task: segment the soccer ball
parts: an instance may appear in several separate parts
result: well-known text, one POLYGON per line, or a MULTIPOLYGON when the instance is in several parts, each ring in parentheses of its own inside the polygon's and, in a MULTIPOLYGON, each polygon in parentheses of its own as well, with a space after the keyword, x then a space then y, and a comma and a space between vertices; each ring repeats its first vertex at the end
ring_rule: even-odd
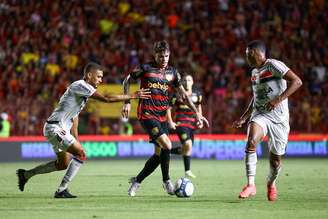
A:
POLYGON ((192 183, 189 179, 185 178, 181 178, 177 180, 175 184, 175 193, 177 197, 186 198, 184 197, 189 197, 193 194, 194 188, 193 184, 192 183))

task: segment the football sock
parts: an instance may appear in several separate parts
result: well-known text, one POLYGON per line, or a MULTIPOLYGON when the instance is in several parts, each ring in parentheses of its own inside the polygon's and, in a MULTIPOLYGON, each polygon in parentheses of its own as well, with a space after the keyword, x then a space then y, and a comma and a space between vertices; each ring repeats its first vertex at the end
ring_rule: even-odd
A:
POLYGON ((179 147, 175 147, 177 148, 172 148, 171 150, 171 154, 181 154, 181 148, 179 147))
POLYGON ((43 174, 52 172, 57 171, 56 165, 56 161, 50 161, 50 162, 42 164, 32 169, 28 170, 24 173, 25 178, 28 179, 35 175, 39 174, 43 174))
POLYGON ((256 152, 246 152, 245 157, 246 172, 248 183, 248 185, 255 185, 256 166, 257 160, 257 156, 256 152))
POLYGON ((66 189, 67 189, 68 185, 68 184, 75 176, 79 170, 83 163, 84 162, 74 157, 69 164, 67 170, 59 187, 57 191, 60 192, 61 192, 66 189))
POLYGON ((140 183, 147 177, 159 166, 160 162, 160 157, 157 155, 155 154, 149 158, 145 164, 144 168, 141 171, 137 176, 136 179, 137 182, 140 183))
POLYGON ((269 174, 267 178, 267 180, 268 184, 273 185, 275 185, 276 179, 277 179, 279 174, 281 170, 281 165, 276 168, 271 165, 270 164, 270 169, 269 174))
POLYGON ((190 160, 191 160, 190 156, 184 155, 183 157, 184 163, 185 171, 189 171, 190 169, 190 160))
POLYGON ((170 150, 168 149, 161 149, 160 159, 162 175, 163 182, 165 182, 170 179, 169 174, 170 155, 170 150))

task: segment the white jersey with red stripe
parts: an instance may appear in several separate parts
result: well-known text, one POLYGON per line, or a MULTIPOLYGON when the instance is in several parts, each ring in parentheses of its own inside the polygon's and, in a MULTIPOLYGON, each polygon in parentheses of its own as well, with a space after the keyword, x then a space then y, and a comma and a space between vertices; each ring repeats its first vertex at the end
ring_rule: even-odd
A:
POLYGON ((278 106, 271 111, 269 111, 265 108, 265 104, 278 96, 282 93, 287 89, 287 82, 282 78, 290 69, 282 62, 278 60, 272 59, 267 59, 263 65, 259 68, 252 69, 252 76, 251 78, 253 94, 254 99, 252 117, 261 114, 270 120, 275 123, 289 122, 289 117, 288 100, 286 99, 281 102, 278 106))
POLYGON ((48 119, 47 121, 54 122, 58 122, 58 125, 64 129, 69 130, 71 129, 72 125, 73 118, 77 116, 85 106, 88 99, 96 90, 92 85, 83 80, 79 80, 72 83, 67 89, 60 99, 59 104, 48 119))

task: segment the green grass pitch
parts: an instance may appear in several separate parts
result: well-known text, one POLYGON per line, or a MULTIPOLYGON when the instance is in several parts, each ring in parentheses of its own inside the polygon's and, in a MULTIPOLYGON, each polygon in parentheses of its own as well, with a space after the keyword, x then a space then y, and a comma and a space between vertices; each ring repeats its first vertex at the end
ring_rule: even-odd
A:
MULTIPOLYGON (((164 218, 168 219, 173 218, 199 219, 216 218, 249 218, 253 219, 262 218, 328 218, 328 159, 286 159, 278 184, 279 198, 275 203, 271 203, 266 200, 266 191, 265 178, 268 171, 268 160, 259 160, 257 167, 257 195, 249 200, 238 200, 237 196, 245 182, 243 161, 192 160, 192 170, 198 176, 193 181, 195 188, 194 195, 190 198, 179 198, 165 194, 161 184, 161 174, 159 168, 149 177, 144 181, 136 197, 127 197, 128 178, 135 175, 144 165, 145 160, 128 160, 88 161, 81 169, 70 186, 71 192, 79 196, 77 199, 65 200, 53 198, 53 194, 65 172, 58 172, 37 176, 31 179, 27 184, 24 192, 18 191, 15 170, 19 168, 31 168, 41 162, 9 163, 0 163, 0 219, 17 218, 44 218, 48 219, 55 218, 134 218, 151 219, 164 218)), ((183 175, 183 164, 181 159, 171 161, 171 177, 174 181, 183 175)))

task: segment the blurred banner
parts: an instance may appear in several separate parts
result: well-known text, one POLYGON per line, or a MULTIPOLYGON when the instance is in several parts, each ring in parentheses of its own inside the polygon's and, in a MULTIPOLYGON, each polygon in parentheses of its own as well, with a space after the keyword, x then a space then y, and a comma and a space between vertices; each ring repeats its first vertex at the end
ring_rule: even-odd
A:
MULTIPOLYGON (((148 157, 153 154, 153 144, 149 143, 147 135, 121 136, 80 136, 80 140, 86 152, 88 159, 110 159, 133 158, 143 158, 148 157)), ((215 159, 219 160, 236 159, 243 159, 246 135, 197 135, 194 144, 192 157, 200 159, 215 159)), ((0 146, 1 150, 0 157, 0 162, 11 161, 19 161, 38 160, 54 158, 55 156, 50 144, 46 142, 45 137, 20 137, 0 138, 0 146)), ((328 145, 327 143, 328 135, 290 135, 285 157, 328 157, 328 145)), ((257 148, 257 153, 259 157, 268 157, 268 152, 267 141, 263 141, 257 148)), ((176 135, 169 136, 173 143, 173 147, 181 146, 176 135)))
MULTIPOLYGON (((121 116, 121 111, 123 104, 123 102, 111 103, 110 104, 90 99, 89 99, 87 107, 87 111, 90 112, 97 112, 98 115, 103 118, 120 118, 121 116)), ((105 95, 108 94, 123 94, 123 86, 118 84, 110 84, 108 85, 99 85, 97 89, 98 92, 105 95)), ((136 118, 137 116, 136 112, 138 101, 139 100, 132 100, 131 103, 131 109, 130 118, 136 118)), ((138 90, 140 85, 136 84, 131 84, 130 87, 130 93, 132 93, 138 90)))

